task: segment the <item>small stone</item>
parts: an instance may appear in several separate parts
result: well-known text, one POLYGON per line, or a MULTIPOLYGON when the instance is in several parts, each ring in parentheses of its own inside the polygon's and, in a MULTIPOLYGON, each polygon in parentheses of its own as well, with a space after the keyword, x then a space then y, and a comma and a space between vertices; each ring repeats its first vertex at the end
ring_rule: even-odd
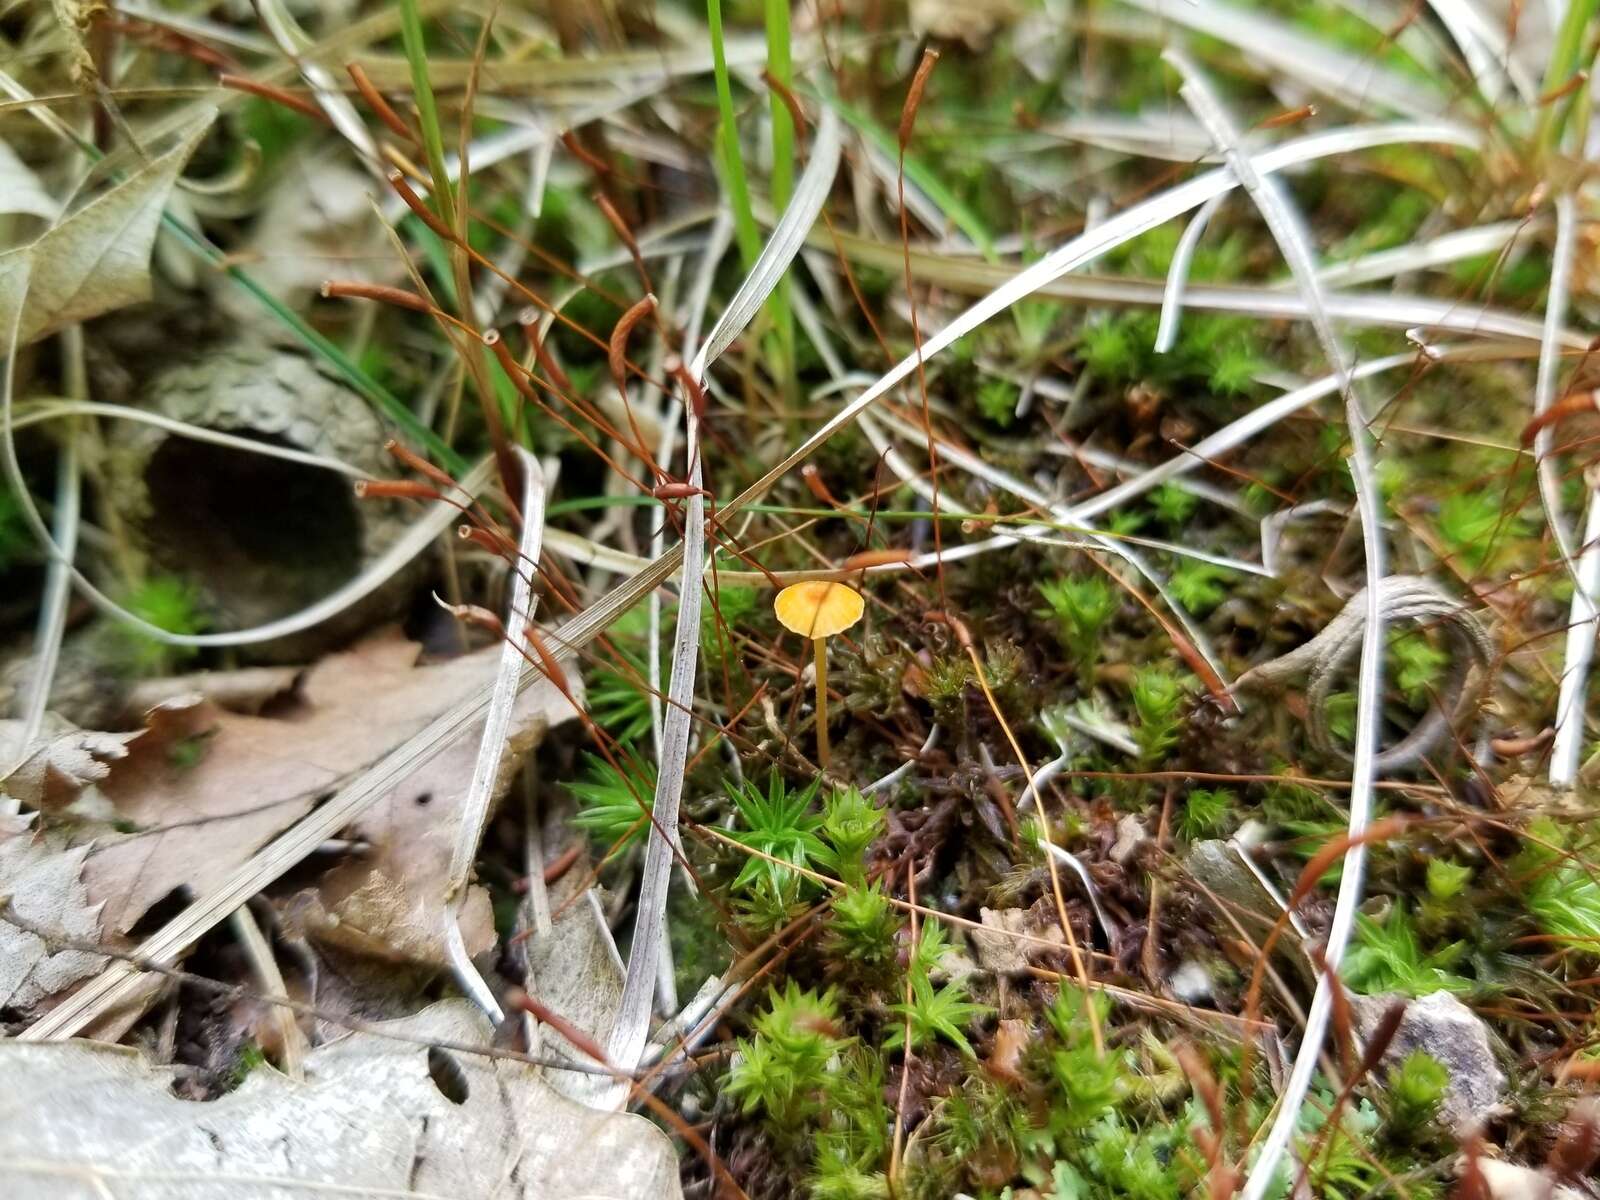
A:
POLYGON ((1168 985, 1176 999, 1186 1004, 1209 1003, 1213 998, 1213 983, 1210 972, 1201 964, 1193 960, 1183 960, 1173 971, 1168 980, 1168 985))
POLYGON ((1128 813, 1118 820, 1116 828, 1117 836, 1115 842, 1108 852, 1109 858, 1118 865, 1125 866, 1149 839, 1144 824, 1136 817, 1128 813))
MULTIPOLYGON (((1495 1061, 1486 1025, 1456 996, 1443 990, 1408 1001, 1400 1026, 1382 1061, 1387 1068, 1398 1066, 1410 1053, 1421 1049, 1446 1068, 1450 1079, 1436 1119, 1441 1124, 1463 1138, 1502 1110, 1501 1099, 1508 1082, 1495 1061)), ((1384 1013, 1397 1002, 1405 1002, 1405 998, 1392 994, 1353 998, 1357 1029, 1363 1039, 1370 1036, 1384 1013)))

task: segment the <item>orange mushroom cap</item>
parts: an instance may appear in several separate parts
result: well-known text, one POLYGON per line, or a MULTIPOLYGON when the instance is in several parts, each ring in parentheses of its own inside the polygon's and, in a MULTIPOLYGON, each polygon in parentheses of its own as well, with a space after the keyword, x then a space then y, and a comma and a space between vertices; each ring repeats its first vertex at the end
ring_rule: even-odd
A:
POLYGON ((864 611, 864 601, 861 594, 844 584, 829 581, 813 580, 793 584, 781 590, 774 601, 774 611, 778 620, 789 630, 811 639, 826 638, 850 628, 860 619, 864 611))

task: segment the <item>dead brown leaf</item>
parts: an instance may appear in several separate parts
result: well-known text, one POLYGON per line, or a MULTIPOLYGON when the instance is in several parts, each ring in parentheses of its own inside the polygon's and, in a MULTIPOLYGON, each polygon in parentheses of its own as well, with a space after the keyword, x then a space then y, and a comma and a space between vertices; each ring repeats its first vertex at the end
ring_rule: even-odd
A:
POLYGON ((589 1197, 593 1200, 680 1200, 682 1193, 672 1143, 661 1130, 637 1115, 596 1111, 564 1098, 524 1063, 432 1050, 415 1039, 488 1045, 491 1030, 465 1000, 438 1003, 414 1016, 319 1047, 306 1060, 308 1083, 295 1082, 264 1066, 250 1072, 239 1087, 214 1101, 194 1102, 173 1095, 171 1069, 152 1065, 136 1052, 83 1040, 39 1044, 0 1041, 0 1173, 8 1200, 38 1200, 115 1195, 130 1200, 163 1200, 179 1196, 415 1196, 510 1200, 589 1197))
MULTIPOLYGON (((86 849, 64 850, 34 832, 32 817, 0 816, 0 908, 8 903, 17 915, 44 932, 82 943, 100 941, 98 907, 90 903, 81 878, 86 849)), ((54 949, 38 935, 0 918, 0 1008, 26 1010, 81 979, 100 971, 104 957, 76 949, 54 949)))
POLYGON ((49 810, 64 807, 76 799, 85 787, 108 777, 112 764, 128 755, 127 745, 141 735, 137 733, 111 733, 77 729, 60 718, 48 713, 43 728, 28 747, 20 746, 24 722, 17 720, 0 721, 0 763, 15 764, 6 776, 0 779, 0 795, 20 801, 24 807, 49 810))
POLYGON ((980 908, 980 918, 983 930, 972 930, 971 937, 980 968, 1000 975, 1015 976, 1024 974, 1043 949, 1036 941, 1024 941, 1023 937, 1042 938, 1065 943, 1058 923, 1040 923, 1029 909, 998 909, 980 908))
MULTIPOLYGON (((175 702, 153 711, 151 728, 134 742, 101 787, 122 820, 139 827, 130 834, 99 830, 85 873, 92 899, 105 903, 103 922, 107 931, 127 931, 154 904, 179 886, 205 892, 354 773, 361 771, 492 679, 499 651, 495 646, 439 664, 417 666, 420 647, 391 630, 317 663, 303 677, 296 707, 282 716, 261 717, 222 711, 208 704, 175 702)), ((347 947, 384 945, 392 955, 436 961, 437 918, 458 804, 470 778, 478 732, 475 728, 362 818, 352 833, 371 844, 370 853, 331 872, 320 897, 323 933, 334 922, 347 947)), ((518 703, 505 779, 548 727, 573 715, 572 706, 553 686, 529 688, 518 703)), ((469 945, 492 935, 484 896, 469 902, 469 945)))

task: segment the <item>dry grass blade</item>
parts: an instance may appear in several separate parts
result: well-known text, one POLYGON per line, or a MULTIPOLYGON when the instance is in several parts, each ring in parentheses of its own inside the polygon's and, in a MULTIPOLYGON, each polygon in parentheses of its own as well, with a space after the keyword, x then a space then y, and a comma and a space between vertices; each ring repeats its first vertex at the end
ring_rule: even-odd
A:
POLYGON ((690 369, 698 381, 754 316, 800 250, 832 186, 837 171, 842 144, 840 123, 831 108, 824 107, 818 123, 809 165, 798 182, 793 199, 774 228, 750 272, 706 338, 690 369))
MULTIPOLYGON (((1543 324, 1502 308, 1410 293, 1359 291, 1324 295, 1324 306, 1331 319, 1408 330, 1416 328, 1538 343, 1543 324)), ((1306 319, 1310 314, 1305 300, 1290 284, 1267 287, 1217 284, 1189 284, 1182 293, 1185 308, 1240 313, 1264 319, 1306 319)), ((1163 282, 1135 278, 1082 275, 1048 280, 1036 289, 1036 295, 1089 304, 1161 306, 1167 295, 1163 282)), ((1438 257, 1431 257, 1427 246, 1409 247, 1322 269, 1317 275, 1330 287, 1351 276, 1379 278, 1492 250, 1495 246, 1472 247, 1465 241, 1452 243, 1441 237, 1438 257)), ((915 275, 969 295, 984 295, 1012 278, 1010 267, 913 248, 911 254, 915 275)), ((903 266, 901 252, 891 246, 839 231, 815 239, 817 247, 840 245, 853 261, 885 270, 903 266)), ((1571 351, 1586 348, 1589 336, 1567 326, 1556 333, 1560 346, 1571 351)))
MULTIPOLYGON (((665 929, 663 921, 673 860, 679 852, 677 822, 691 734, 694 685, 698 663, 700 619, 706 538, 703 493, 689 496, 684 505, 685 534, 681 546, 683 573, 657 781, 653 802, 651 828, 642 870, 634 933, 618 1013, 606 1046, 610 1059, 626 1068, 639 1061, 644 1049, 665 929)), ((704 486, 698 443, 698 420, 690 407, 685 404, 686 450, 691 462, 690 483, 698 489, 704 486)), ((614 1088, 609 1102, 620 1105, 627 1097, 626 1088, 614 1088)))
POLYGON ((1412 80, 1379 64, 1375 59, 1336 49, 1255 8, 1248 9, 1204 0, 1175 4, 1165 0, 1127 0, 1131 6, 1234 46, 1250 59, 1274 67, 1285 76, 1349 106, 1370 111, 1391 111, 1414 117, 1437 116, 1447 111, 1451 98, 1442 90, 1425 90, 1415 85, 1412 80))
MULTIPOLYGON (((620 88, 647 84, 658 89, 681 77, 710 73, 713 63, 709 46, 705 43, 522 62, 507 60, 494 63, 494 76, 498 90, 504 94, 538 94, 566 89, 561 95, 571 97, 579 86, 609 94, 620 88)), ((363 66, 374 85, 383 89, 407 88, 411 79, 409 64, 400 56, 378 54, 363 57, 363 66)), ((442 91, 465 87, 475 64, 468 58, 430 55, 427 67, 435 88, 442 91)), ((763 36, 737 35, 725 39, 729 67, 759 70, 765 63, 767 47, 763 36)), ((816 52, 814 43, 797 38, 793 52, 801 60, 816 52)), ((330 58, 336 50, 326 39, 314 57, 330 58)), ((664 32, 672 23, 663 13, 656 18, 664 32)))
POLYGON ((1584 541, 1575 570, 1576 579, 1570 606, 1563 668, 1560 682, 1555 721, 1556 730, 1549 769, 1549 782, 1559 787, 1570 787, 1575 782, 1586 731, 1586 702, 1588 678, 1594 652, 1596 622, 1600 617, 1600 519, 1600 492, 1591 491, 1588 501, 1584 541))
POLYGON ((1339 288, 1393 278, 1416 271, 1435 268, 1501 250, 1521 234, 1530 230, 1530 223, 1519 220, 1507 220, 1450 232, 1429 240, 1414 242, 1387 250, 1381 250, 1343 263, 1323 264, 1317 274, 1325 288, 1339 288))
MULTIPOLYGON (((719 209, 713 221, 688 300, 688 320, 684 333, 685 351, 698 346, 703 321, 718 264, 732 243, 733 225, 732 216, 719 209)), ((661 666, 661 599, 658 592, 652 591, 649 603, 648 652, 648 689, 653 747, 659 762, 662 743, 663 720, 661 666)), ((671 463, 675 451, 679 416, 682 405, 670 397, 663 401, 662 433, 657 449, 656 462, 671 463)), ((664 521, 652 532, 651 558, 659 558, 664 551, 667 525, 664 521)))
POLYGON ((544 523, 545 483, 542 467, 533 455, 518 447, 518 457, 524 480, 522 533, 510 571, 511 595, 504 624, 506 632, 470 785, 459 814, 459 822, 446 885, 445 937, 456 979, 463 991, 498 1025, 503 1012, 471 960, 464 943, 458 921, 460 905, 465 896, 500 774, 525 659, 520 647, 535 610, 536 601, 532 594, 532 573, 540 559, 544 523))
POLYGON ((1337 375, 1346 406, 1346 421, 1353 448, 1351 467, 1360 513, 1367 582, 1363 638, 1358 671, 1355 746, 1349 801, 1348 836, 1350 841, 1324 954, 1325 968, 1319 979, 1297 1057, 1280 1098, 1277 1115, 1244 1186, 1244 1200, 1261 1200, 1273 1183, 1278 1164, 1294 1134, 1328 1026, 1338 968, 1351 935, 1361 897, 1366 848, 1363 836, 1370 819, 1381 701, 1384 613, 1380 597, 1384 576, 1380 504, 1371 456, 1371 434, 1350 374, 1346 352, 1337 339, 1324 306, 1307 234, 1289 199, 1275 181, 1261 177, 1239 146, 1238 134, 1222 106, 1195 68, 1177 51, 1165 55, 1185 79, 1181 93, 1199 119, 1222 146, 1228 162, 1263 215, 1308 304, 1315 330, 1337 375))
POLYGON ((1507 88, 1513 88, 1525 103, 1537 98, 1537 83, 1527 75, 1513 55, 1504 29, 1497 26, 1496 20, 1478 9, 1471 0, 1429 0, 1429 4, 1456 43, 1474 78, 1475 86, 1493 107, 1508 99, 1507 88))
POLYGON ((1077 856, 1047 839, 1045 843, 1047 851, 1055 861, 1070 868, 1080 882, 1098 922, 1109 944, 1116 946, 1117 931, 1101 905, 1098 890, 1087 870, 1077 856))
POLYGON ((343 95, 327 69, 303 57, 312 44, 283 0, 256 0, 257 10, 272 37, 286 56, 297 65, 298 70, 315 95, 317 103, 341 135, 348 140, 371 169, 376 170, 380 160, 377 148, 351 101, 343 95))
POLYGON ((1178 324, 1181 314, 1184 290, 1195 251, 1212 217, 1224 199, 1225 195, 1218 195, 1207 201, 1191 219, 1179 241, 1170 265, 1154 347, 1157 353, 1168 353, 1176 341, 1178 324))
MULTIPOLYGON (((69 438, 59 451, 54 538, 63 555, 51 562, 41 600, 29 677, 21 707, 23 730, 17 744, 20 756, 34 743, 44 720, 55 676, 70 594, 70 565, 75 555, 79 528, 81 493, 81 475, 75 441, 69 438)), ((0 807, 12 812, 20 811, 20 802, 8 799, 0 807)), ((19 764, 5 763, 4 770, 7 776, 19 764)))
MULTIPOLYGON (((1575 198, 1569 193, 1563 193, 1555 199, 1556 239, 1552 259, 1549 286, 1540 340, 1540 354, 1535 386, 1533 410, 1535 420, 1543 416, 1554 403, 1560 360, 1559 334, 1568 304, 1571 275, 1576 253, 1577 213, 1575 198)), ((1571 529, 1562 508, 1560 471, 1554 456, 1554 429, 1544 424, 1536 432, 1533 444, 1541 502, 1561 559, 1569 572, 1575 573, 1576 550, 1571 529)))
POLYGON ((153 426, 187 439, 338 473, 354 480, 369 478, 367 472, 339 459, 191 424, 159 413, 131 407, 84 400, 49 399, 30 401, 17 409, 11 426, 16 431, 35 425, 80 416, 91 416, 117 420, 126 420, 153 426))
MULTIPOLYGON (((684 501, 685 535, 680 545, 683 573, 650 834, 642 873, 634 935, 618 1014, 606 1046, 612 1061, 626 1067, 639 1061, 646 1044, 651 1003, 665 929, 663 921, 673 859, 677 853, 677 822, 692 727, 692 707, 697 669, 706 550, 705 497, 699 489, 684 501)), ((712 328, 689 369, 691 386, 700 386, 708 368, 759 311, 798 252, 830 191, 838 165, 841 146, 837 119, 826 109, 818 128, 811 159, 789 203, 747 277, 712 328)), ((696 489, 704 488, 695 406, 685 403, 686 453, 690 466, 689 484, 696 489)), ((616 1104, 626 1100, 626 1089, 616 1089, 611 1099, 616 1104)))

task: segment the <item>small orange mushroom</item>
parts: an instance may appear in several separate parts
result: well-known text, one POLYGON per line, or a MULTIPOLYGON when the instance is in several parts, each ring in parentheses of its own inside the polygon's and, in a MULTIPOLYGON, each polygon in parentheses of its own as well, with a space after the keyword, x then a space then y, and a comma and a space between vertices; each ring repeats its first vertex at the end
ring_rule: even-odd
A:
POLYGON ((815 664, 817 753, 819 765, 826 769, 829 763, 829 746, 825 639, 852 627, 863 616, 864 600, 860 593, 842 583, 814 580, 790 585, 779 592, 774 603, 774 612, 780 623, 789 630, 813 640, 815 664))

